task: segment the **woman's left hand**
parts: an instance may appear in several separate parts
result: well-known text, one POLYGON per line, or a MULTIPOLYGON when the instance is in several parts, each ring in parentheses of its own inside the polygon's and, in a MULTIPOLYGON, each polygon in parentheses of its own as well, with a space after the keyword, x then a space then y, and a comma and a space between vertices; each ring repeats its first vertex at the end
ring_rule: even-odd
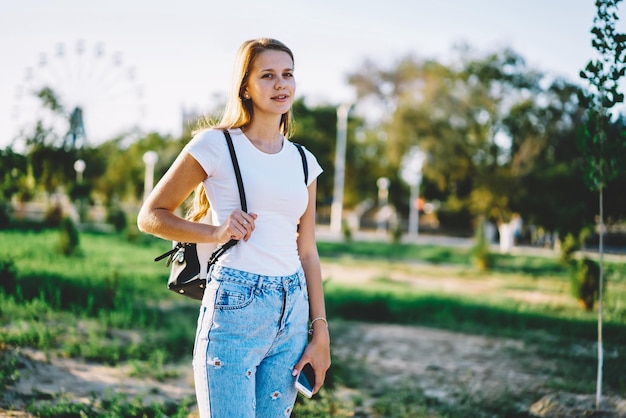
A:
POLYGON ((325 323, 320 323, 319 326, 315 326, 313 332, 313 336, 306 348, 302 356, 298 362, 294 367, 293 374, 295 376, 301 371, 305 364, 310 363, 315 372, 315 385, 313 389, 313 394, 317 393, 322 386, 325 380, 326 373, 331 364, 330 347, 330 338, 328 328, 325 323))

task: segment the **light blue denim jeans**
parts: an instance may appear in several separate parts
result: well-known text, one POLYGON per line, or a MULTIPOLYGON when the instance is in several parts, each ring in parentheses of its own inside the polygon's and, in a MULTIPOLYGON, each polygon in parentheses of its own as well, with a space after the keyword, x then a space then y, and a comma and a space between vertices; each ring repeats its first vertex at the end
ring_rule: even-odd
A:
POLYGON ((290 417, 297 395, 291 370, 300 358, 308 341, 307 327, 309 307, 306 283, 302 269, 289 276, 264 276, 220 266, 213 266, 200 310, 193 356, 195 386, 200 418, 259 418, 290 417))

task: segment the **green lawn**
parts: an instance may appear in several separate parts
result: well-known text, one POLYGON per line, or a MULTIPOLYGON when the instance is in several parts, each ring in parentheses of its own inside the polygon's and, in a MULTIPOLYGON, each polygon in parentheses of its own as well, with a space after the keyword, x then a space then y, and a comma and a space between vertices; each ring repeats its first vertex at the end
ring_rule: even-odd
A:
MULTIPOLYGON (((169 371, 168 364, 188 354, 193 341, 198 302, 172 294, 166 288, 167 270, 162 262, 152 262, 155 256, 169 249, 169 242, 143 236, 130 240, 124 235, 80 234, 80 252, 70 257, 58 252, 59 232, 53 229, 36 232, 9 230, 0 232, 0 390, 16 378, 16 366, 12 356, 16 347, 31 347, 64 356, 77 357, 112 365, 133 362, 138 370, 156 379, 167 379, 169 371), (143 336, 130 342, 115 336, 111 329, 137 331, 143 336)), ((530 339, 547 334, 563 342, 545 350, 562 347, 573 340, 592 342, 597 336, 596 312, 584 312, 569 295, 567 270, 554 259, 544 257, 495 255, 494 268, 486 273, 473 269, 467 249, 417 245, 360 242, 344 243, 320 242, 318 247, 323 263, 369 268, 377 274, 364 284, 354 285, 329 278, 325 284, 328 313, 331 318, 372 322, 415 325, 488 335, 530 339), (457 290, 442 291, 436 283, 451 277, 460 283, 457 290), (416 286, 413 280, 428 280, 431 287, 416 286), (478 283, 489 291, 470 292, 478 283), (527 299, 528 294, 550 296, 546 298, 527 299)), ((626 266, 609 262, 606 267, 605 342, 626 355, 626 266)), ((333 416, 351 416, 345 406, 335 397, 331 385, 316 407, 298 405, 294 416, 328 416, 328 410, 338 411, 333 416)), ((608 360, 605 377, 609 390, 624 390, 626 365, 608 360)), ((119 397, 100 402, 112 402, 124 411, 121 416, 141 416, 119 397)), ((69 416, 73 406, 67 405, 58 412, 42 412, 38 405, 39 416, 69 416)), ((186 416, 187 405, 169 406, 169 416, 186 416)), ((345 382, 340 364, 330 381, 345 382)), ((161 416, 146 408, 142 416, 161 416)), ((444 414, 423 416, 461 416, 448 411, 444 414)))

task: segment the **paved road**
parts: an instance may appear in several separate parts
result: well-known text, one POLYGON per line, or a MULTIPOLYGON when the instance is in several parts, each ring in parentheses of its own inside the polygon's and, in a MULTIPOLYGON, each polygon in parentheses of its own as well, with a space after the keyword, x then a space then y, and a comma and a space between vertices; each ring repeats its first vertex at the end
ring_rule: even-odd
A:
MULTIPOLYGON (((473 238, 467 238, 427 234, 420 234, 416 237, 411 237, 405 234, 402 238, 402 242, 420 245, 438 245, 450 247, 457 247, 468 248, 473 245, 473 238)), ((525 245, 512 247, 511 254, 521 254, 550 257, 555 257, 559 256, 559 251, 551 248, 547 248, 525 245)), ((352 241, 390 242, 390 238, 388 234, 378 232, 374 230, 361 230, 352 233, 352 241)), ((316 235, 318 240, 323 241, 343 241, 343 235, 331 232, 328 225, 318 225, 316 229, 316 235)), ((604 260, 612 262, 626 262, 626 252, 618 253, 604 253, 604 260)), ((585 251, 585 254, 596 259, 598 255, 596 251, 585 251)), ((499 248, 498 244, 492 244, 491 248, 493 252, 499 252, 499 248)))

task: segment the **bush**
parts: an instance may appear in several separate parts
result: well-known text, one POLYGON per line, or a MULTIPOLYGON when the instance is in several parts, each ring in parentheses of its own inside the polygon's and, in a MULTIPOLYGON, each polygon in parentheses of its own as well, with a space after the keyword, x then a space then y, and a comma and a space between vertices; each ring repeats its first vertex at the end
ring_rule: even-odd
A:
POLYGON ((390 230, 391 238, 392 242, 396 244, 401 242, 401 241, 403 234, 403 229, 402 224, 398 221, 390 230))
POLYGON ((59 227, 63 219, 63 208, 59 205, 54 205, 49 209, 45 215, 45 224, 50 227, 59 227))
POLYGON ((60 236, 59 249, 62 254, 66 255, 71 255, 77 253, 79 249, 80 242, 78 229, 72 219, 68 217, 64 217, 61 222, 59 227, 60 231, 60 236))
POLYGON ((560 253, 559 262, 564 263, 562 264, 568 265, 572 262, 574 253, 580 249, 579 241, 572 235, 574 234, 568 233, 564 239, 561 244, 561 249, 560 253))
POLYGON ((17 357, 15 353, 6 350, 0 347, 0 390, 4 390, 6 386, 13 383, 19 377, 19 373, 17 369, 17 357))
POLYGON ((351 242, 352 240, 352 231, 348 223, 346 222, 342 222, 341 226, 341 230, 343 238, 345 242, 351 242))
POLYGON ((122 208, 118 207, 111 207, 108 211, 106 221, 107 223, 112 224, 117 232, 121 232, 125 230, 127 226, 128 222, 126 213, 122 208))
POLYGON ((587 258, 581 258, 573 266, 571 274, 571 282, 573 294, 582 305, 587 312, 593 310, 595 302, 599 298, 600 280, 600 272, 598 263, 587 258))
POLYGON ((483 219, 478 224, 475 234, 475 241, 471 249, 471 257, 472 261, 479 270, 484 271, 489 270, 493 264, 493 257, 490 251, 489 244, 485 232, 485 224, 483 219))

